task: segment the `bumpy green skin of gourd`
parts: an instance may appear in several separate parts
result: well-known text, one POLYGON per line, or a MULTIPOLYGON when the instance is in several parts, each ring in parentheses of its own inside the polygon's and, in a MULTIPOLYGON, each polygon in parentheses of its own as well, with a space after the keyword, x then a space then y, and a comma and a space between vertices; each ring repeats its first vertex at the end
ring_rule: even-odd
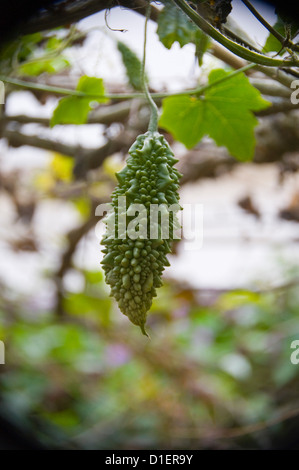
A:
MULTIPOLYGON (((116 238, 107 232, 101 243, 105 246, 102 263, 106 278, 106 282, 111 286, 111 294, 117 300, 120 310, 129 318, 132 323, 141 327, 142 332, 146 334, 144 328, 147 313, 152 304, 152 300, 156 295, 156 289, 162 285, 161 277, 165 267, 170 265, 165 255, 170 252, 170 243, 173 239, 174 230, 179 227, 176 215, 169 214, 169 238, 165 239, 159 230, 159 236, 155 239, 150 239, 150 204, 164 204, 168 206, 179 203, 178 191, 180 174, 173 166, 177 161, 165 138, 157 132, 148 132, 138 137, 130 149, 126 167, 116 175, 119 183, 112 194, 112 201, 116 226, 121 215, 121 210, 118 206, 119 196, 126 196, 126 210, 133 204, 142 204, 146 207, 147 219, 147 238, 142 240, 139 236, 136 240, 131 239, 126 232, 126 238, 120 239, 116 232, 116 238)), ((128 225, 132 217, 126 216, 128 225)), ((161 229, 161 224, 159 219, 159 229, 161 229)))

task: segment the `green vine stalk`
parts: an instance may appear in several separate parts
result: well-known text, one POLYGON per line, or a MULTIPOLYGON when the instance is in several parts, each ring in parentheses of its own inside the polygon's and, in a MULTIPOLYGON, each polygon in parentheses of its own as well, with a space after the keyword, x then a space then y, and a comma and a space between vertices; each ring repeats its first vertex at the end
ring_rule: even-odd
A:
MULTIPOLYGON (((144 93, 106 94, 102 95, 94 94, 90 94, 66 88, 39 84, 32 82, 9 77, 1 76, 0 74, 0 81, 14 85, 23 88, 31 89, 66 96, 73 96, 89 98, 102 98, 120 100, 127 100, 137 98, 144 99, 144 93)), ((214 87, 227 80, 256 66, 256 64, 249 64, 239 69, 234 71, 226 76, 208 85, 195 88, 196 89, 185 90, 177 92, 167 93, 152 93, 149 95, 151 100, 156 99, 160 99, 173 96, 180 96, 184 95, 191 96, 203 94, 206 90, 214 87)))
POLYGON ((142 81, 145 95, 148 101, 151 111, 150 121, 148 129, 151 133, 157 131, 158 127, 158 109, 156 104, 152 98, 149 92, 146 74, 145 70, 146 56, 147 33, 147 29, 148 21, 150 16, 151 6, 149 1, 146 13, 146 17, 144 31, 143 57, 142 68, 142 81))
POLYGON ((299 62, 296 58, 286 59, 277 59, 252 51, 229 39, 218 31, 183 0, 173 0, 176 5, 205 33, 213 39, 238 56, 250 62, 261 65, 276 67, 299 67, 299 62))

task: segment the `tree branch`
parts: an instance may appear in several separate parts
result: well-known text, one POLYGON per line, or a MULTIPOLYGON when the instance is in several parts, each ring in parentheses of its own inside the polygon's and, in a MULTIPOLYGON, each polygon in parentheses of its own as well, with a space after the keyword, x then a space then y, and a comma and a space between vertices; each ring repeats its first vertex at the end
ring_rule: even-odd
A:
MULTIPOLYGON (((107 157, 118 152, 126 153, 138 135, 146 131, 148 123, 148 116, 141 119, 139 114, 134 117, 134 122, 105 144, 99 148, 93 149, 86 149, 79 146, 68 145, 48 139, 43 139, 36 136, 31 136, 16 130, 4 129, 3 135, 11 146, 18 147, 24 145, 28 145, 71 156, 76 159, 74 170, 74 174, 77 179, 84 179, 88 171, 99 168, 107 157)), ((262 120, 257 128, 256 133, 257 144, 254 162, 260 163, 280 161, 285 152, 295 152, 299 145, 299 113, 295 111, 288 114, 279 113, 274 116, 270 116, 262 120)), ((222 173, 230 170, 238 162, 230 156, 224 148, 219 148, 212 144, 201 143, 198 148, 191 151, 179 163, 180 170, 184 175, 181 183, 207 177, 215 177, 222 173)), ((282 110, 278 106, 287 106, 288 102, 274 104, 276 111, 282 110)))
MULTIPOLYGON (((107 106, 101 106, 97 109, 91 112, 87 122, 91 124, 99 124, 110 125, 116 122, 125 122, 129 116, 131 110, 132 104, 132 100, 125 102, 123 102, 107 106)), ((20 124, 25 124, 32 123, 39 124, 44 126, 49 127, 50 123, 50 119, 36 116, 20 115, 4 115, 2 118, 5 123, 12 122, 16 122, 20 124)))
POLYGON ((99 168, 108 156, 112 155, 118 152, 126 153, 135 140, 138 135, 146 131, 148 124, 148 115, 142 118, 138 116, 129 129, 125 129, 116 136, 109 140, 102 147, 93 149, 87 149, 80 146, 75 146, 69 145, 50 139, 41 138, 35 135, 28 135, 16 130, 12 130, 5 127, 2 131, 2 137, 7 139, 8 143, 13 147, 18 147, 26 145, 70 156, 76 160, 74 168, 74 176, 79 179, 84 178, 89 170, 99 168))
POLYGON ((267 79, 267 78, 263 79, 252 77, 250 77, 250 81, 252 85, 258 89, 261 93, 268 96, 286 98, 290 100, 291 90, 281 85, 277 82, 276 81, 267 79))
MULTIPOLYGON (((147 3, 145 0, 91 0, 78 0, 74 2, 64 2, 62 6, 58 5, 47 9, 32 17, 27 21, 22 22, 14 32, 14 35, 22 35, 35 33, 41 31, 55 28, 77 22, 82 19, 100 11, 107 10, 117 6, 131 9, 143 15, 145 15, 147 3)), ((153 7, 151 13, 151 20, 156 21, 160 11, 153 7)))
MULTIPOLYGON (((3 130, 2 137, 6 138, 10 146, 17 148, 25 145, 30 146, 71 156, 75 157, 79 151, 82 151, 81 147, 69 145, 49 139, 41 138, 35 135, 28 135, 18 131, 7 129, 3 130)), ((84 150, 84 154, 89 152, 86 150, 84 150)))

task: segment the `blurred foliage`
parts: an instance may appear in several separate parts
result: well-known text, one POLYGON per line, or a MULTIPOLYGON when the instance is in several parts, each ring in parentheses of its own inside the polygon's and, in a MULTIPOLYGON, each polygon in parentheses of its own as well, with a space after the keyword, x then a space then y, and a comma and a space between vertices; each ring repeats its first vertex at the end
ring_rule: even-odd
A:
POLYGON ((22 76, 38 76, 44 73, 51 74, 60 72, 70 67, 70 63, 68 58, 62 54, 68 46, 72 44, 76 36, 74 28, 69 30, 60 30, 61 35, 58 37, 57 32, 36 33, 23 36, 0 48, 0 61, 2 73, 9 73, 12 71, 22 76))
MULTIPOLYGON (((293 39, 297 35, 298 29, 298 23, 296 22, 292 23, 288 22, 288 25, 279 15, 274 26, 273 25, 274 29, 284 37, 289 37, 289 39, 293 39)), ((270 33, 263 48, 263 52, 265 53, 274 51, 281 55, 285 52, 285 48, 284 48, 279 40, 275 38, 272 33, 270 33)))
POLYGON ((54 110, 50 125, 52 127, 58 124, 85 124, 87 120, 89 112, 92 108, 92 103, 103 103, 108 101, 103 95, 105 95, 105 90, 102 78, 91 77, 84 75, 79 80, 76 89, 77 92, 81 92, 87 95, 91 95, 89 97, 71 96, 60 99, 57 106, 54 110))
POLYGON ((124 42, 118 41, 117 44, 118 51, 120 52, 123 64, 125 68, 127 77, 129 83, 132 88, 138 91, 143 91, 142 74, 142 63, 138 57, 124 42))
POLYGON ((164 8, 159 16, 157 33, 162 44, 168 49, 170 49, 176 41, 181 47, 191 43, 195 44, 196 50, 196 54, 200 67, 202 64, 202 60, 205 53, 208 49, 210 44, 210 38, 193 24, 185 14, 174 4, 168 1, 164 1, 164 8))
POLYGON ((299 385, 298 367, 290 363, 290 343, 299 336, 298 317, 299 298, 297 288, 279 292, 257 293, 246 291, 227 292, 203 302, 198 292, 170 281, 166 282, 155 302, 148 323, 152 340, 145 340, 115 308, 107 293, 101 272, 80 271, 85 287, 77 292, 64 291, 64 317, 59 321, 53 312, 41 312, 28 320, 22 304, 14 301, 14 321, 7 315, 3 298, 1 336, 6 343, 8 362, 0 371, 2 408, 16 416, 23 427, 31 426, 40 440, 50 446, 94 449, 121 448, 222 448, 238 446, 231 436, 231 430, 245 434, 247 445, 262 448, 279 434, 283 427, 284 411, 298 408, 297 389, 299 385), (246 427, 260 423, 256 432, 248 432, 246 427), (277 425, 271 425, 271 418, 277 419, 277 425))
POLYGON ((56 57, 58 58, 43 60, 33 61, 32 63, 28 63, 21 66, 20 65, 19 72, 22 75, 26 75, 35 76, 39 75, 44 72, 49 73, 57 73, 61 71, 70 65, 68 60, 62 57, 56 57))
POLYGON ((165 1, 163 10, 159 16, 158 23, 157 33, 162 44, 168 49, 170 49, 176 40, 181 47, 194 41, 198 33, 198 29, 184 13, 175 5, 169 1, 165 1))

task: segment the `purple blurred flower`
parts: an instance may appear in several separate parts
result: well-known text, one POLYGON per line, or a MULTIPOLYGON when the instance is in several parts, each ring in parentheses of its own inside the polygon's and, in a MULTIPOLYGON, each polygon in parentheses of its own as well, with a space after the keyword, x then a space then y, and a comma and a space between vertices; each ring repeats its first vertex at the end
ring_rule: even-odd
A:
POLYGON ((111 344, 107 346, 105 356, 105 360, 106 364, 110 367, 118 367, 126 363, 130 360, 132 355, 130 350, 125 345, 116 343, 115 344, 111 344))
POLYGON ((187 304, 182 306, 181 307, 174 310, 172 314, 173 318, 177 319, 187 317, 189 313, 189 307, 187 304))

